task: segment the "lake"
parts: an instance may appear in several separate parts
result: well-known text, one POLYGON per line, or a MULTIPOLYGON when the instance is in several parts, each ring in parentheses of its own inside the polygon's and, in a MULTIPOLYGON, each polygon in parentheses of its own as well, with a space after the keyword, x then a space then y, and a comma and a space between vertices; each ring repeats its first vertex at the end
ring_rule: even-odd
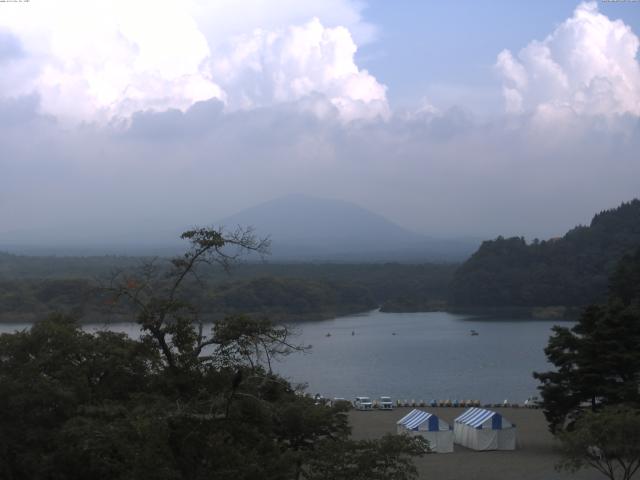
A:
POLYGON ((276 370, 294 382, 309 382, 309 393, 350 398, 359 395, 371 396, 390 395, 397 399, 407 400, 474 399, 494 403, 503 401, 522 402, 530 396, 537 395, 537 382, 532 376, 532 371, 544 371, 550 368, 543 351, 555 322, 535 320, 472 319, 468 316, 456 315, 440 312, 416 313, 383 313, 375 311, 364 314, 355 315, 319 322, 297 324, 299 344, 312 344, 310 354, 294 355, 277 365, 276 370), (478 332, 477 337, 470 334, 471 328, 478 332))
MULTIPOLYGON (((342 317, 331 320, 299 323, 292 326, 297 332, 296 343, 313 346, 307 354, 296 353, 275 364, 274 369, 294 383, 308 382, 310 394, 320 393, 325 396, 351 398, 358 395, 376 396, 389 395, 402 400, 478 399, 483 402, 497 403, 507 399, 512 402, 522 402, 530 396, 537 395, 537 383, 530 373, 549 369, 543 350, 547 343, 554 321, 526 320, 481 319, 441 312, 409 313, 385 313, 373 311, 367 313, 342 317), (472 329, 478 332, 477 337, 470 334, 472 329)), ((136 336, 140 333, 137 324, 113 324, 109 328, 136 336)), ((0 333, 25 328, 25 324, 0 324, 0 333)), ((104 328, 103 324, 85 326, 89 330, 104 328)))

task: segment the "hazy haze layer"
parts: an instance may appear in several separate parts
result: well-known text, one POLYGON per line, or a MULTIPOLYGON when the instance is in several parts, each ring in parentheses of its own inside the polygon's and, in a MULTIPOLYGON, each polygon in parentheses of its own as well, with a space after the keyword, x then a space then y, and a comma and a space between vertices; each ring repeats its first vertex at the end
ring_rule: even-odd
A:
MULTIPOLYGON (((244 209, 293 192, 354 202, 410 230, 436 237, 518 235, 543 238, 559 235, 576 224, 588 222, 594 212, 640 195, 640 88, 639 39, 631 26, 593 2, 576 4, 574 13, 557 25, 549 24, 545 34, 524 44, 505 44, 482 69, 492 70, 491 95, 502 99, 492 111, 476 111, 463 101, 444 109, 440 98, 414 98, 413 105, 400 107, 389 102, 393 85, 385 85, 357 54, 359 46, 384 51, 386 26, 369 22, 364 4, 342 0, 327 2, 281 2, 280 8, 264 9, 259 2, 219 2, 212 8, 204 2, 153 2, 154 17, 147 16, 151 3, 109 2, 96 10, 76 1, 0 5, 0 237, 30 236, 41 243, 126 242, 180 231, 191 224, 210 224, 244 209), (239 21, 237 11, 252 12, 239 21)), ((420 68, 402 73, 407 77, 430 69, 415 58, 420 68)))

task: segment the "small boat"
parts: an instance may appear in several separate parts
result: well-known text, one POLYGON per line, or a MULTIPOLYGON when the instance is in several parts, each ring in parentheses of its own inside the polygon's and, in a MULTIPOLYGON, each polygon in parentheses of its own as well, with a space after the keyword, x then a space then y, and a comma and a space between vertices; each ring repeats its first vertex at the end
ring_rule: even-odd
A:
POLYGON ((327 337, 331 337, 331 333, 327 333, 326 336, 327 337))
POLYGON ((478 336, 479 334, 478 332, 472 329, 471 328, 470 335, 473 336, 478 336))

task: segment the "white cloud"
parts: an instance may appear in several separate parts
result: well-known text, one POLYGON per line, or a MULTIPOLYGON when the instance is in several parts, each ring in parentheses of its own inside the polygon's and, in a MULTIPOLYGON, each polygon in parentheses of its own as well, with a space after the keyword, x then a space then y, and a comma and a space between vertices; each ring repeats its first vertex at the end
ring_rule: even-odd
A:
POLYGON ((14 84, 7 93, 16 95, 35 92, 40 96, 42 111, 64 119, 81 120, 109 119, 115 115, 129 115, 135 111, 146 109, 186 108, 196 101, 221 96, 221 90, 210 78, 202 66, 209 53, 207 42, 194 21, 184 10, 179 1, 165 0, 151 10, 149 2, 129 2, 122 0, 110 2, 86 2, 79 0, 69 0, 62 2, 35 2, 12 9, 0 21, 20 39, 26 54, 22 61, 15 62, 14 69, 24 68, 22 62, 38 65, 30 77, 14 84))
POLYGON ((198 101, 214 98, 227 102, 230 109, 295 100, 312 93, 326 94, 346 119, 371 116, 371 111, 384 112, 386 108, 384 89, 368 72, 358 70, 354 62, 355 44, 347 27, 339 25, 341 18, 365 41, 373 39, 373 30, 361 21, 358 6, 347 0, 330 0, 336 11, 330 14, 327 6, 315 9, 310 2, 282 1, 281 8, 269 1, 269 9, 279 13, 269 15, 264 3, 248 0, 241 2, 189 2, 176 0, 88 2, 81 0, 62 0, 55 2, 35 0, 28 4, 3 6, 0 28, 9 32, 9 39, 20 47, 23 55, 3 66, 2 96, 13 97, 35 93, 39 95, 42 112, 73 121, 107 121, 117 116, 128 117, 136 111, 176 109, 185 110, 198 101), (338 26, 326 28, 317 20, 309 22, 316 10, 338 26), (255 23, 261 18, 254 13, 260 11, 267 29, 255 32, 255 23), (223 34, 234 35, 242 42, 231 46, 223 34), (270 79, 258 79, 251 85, 251 71, 258 76, 272 74, 270 79), (290 21, 302 19, 306 22, 291 27, 290 21), (262 65, 256 65, 258 54, 266 59, 262 65))
POLYGON ((612 20, 598 11, 596 2, 581 3, 574 12, 573 16, 561 24, 543 41, 533 41, 515 56, 507 49, 498 54, 496 66, 503 78, 503 90, 507 111, 513 113, 532 111, 544 116, 555 115, 554 111, 568 109, 578 114, 597 115, 624 114, 640 115, 640 65, 636 57, 640 43, 638 38, 629 27, 620 20, 612 20))
POLYGON ((376 27, 364 21, 361 13, 365 4, 360 0, 275 0, 217 0, 213 1, 197 0, 190 3, 189 10, 207 38, 210 45, 223 45, 231 38, 252 32, 257 29, 276 31, 291 25, 302 25, 317 16, 326 27, 342 26, 348 29, 357 44, 361 46, 376 39, 377 32, 376 27))
POLYGON ((385 92, 386 88, 365 70, 360 70, 353 59, 357 48, 349 32, 345 27, 326 28, 316 17, 306 24, 276 31, 255 30, 252 34, 236 38, 234 47, 229 54, 215 57, 212 63, 213 77, 217 79, 227 94, 228 105, 232 108, 243 108, 295 101, 312 94, 323 94, 338 110, 343 119, 368 118, 389 115, 385 92))
MULTIPOLYGON (((624 24, 601 15, 594 4, 583 4, 543 42, 533 42, 516 55, 506 50, 498 56, 509 111, 527 113, 479 120, 466 108, 435 108, 445 89, 435 90, 415 110, 389 113, 384 86, 353 60, 358 45, 373 38, 349 0, 318 2, 283 0, 279 3, 250 0, 180 3, 169 0, 130 3, 57 1, 45 3, 33 0, 27 4, 3 3, 0 21, 0 192, 0 231, 44 225, 71 224, 69 234, 97 229, 129 232, 155 212, 154 227, 210 222, 240 208, 283 194, 301 191, 356 201, 414 228, 433 233, 488 235, 513 233, 555 236, 596 211, 638 195, 640 132, 639 128, 637 38, 624 24), (131 119, 68 128, 50 117, 86 120, 108 119, 129 114, 131 119)), ((462 87, 447 85, 449 98, 464 99, 462 87)))

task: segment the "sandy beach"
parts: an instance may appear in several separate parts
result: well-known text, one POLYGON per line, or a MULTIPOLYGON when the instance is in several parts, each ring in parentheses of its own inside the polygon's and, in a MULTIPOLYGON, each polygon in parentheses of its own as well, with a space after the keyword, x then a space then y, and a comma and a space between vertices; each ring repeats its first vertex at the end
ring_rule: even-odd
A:
MULTIPOLYGON (((496 408, 501 414, 517 426, 517 443, 518 447, 516 451, 500 451, 476 452, 458 445, 454 445, 454 453, 444 454, 430 454, 416 460, 421 479, 440 480, 496 480, 500 479, 515 480, 552 480, 559 479, 596 480, 605 478, 598 472, 592 469, 581 471, 575 474, 555 471, 554 466, 559 458, 554 439, 547 429, 547 425, 541 410, 517 408, 496 408)), ((379 437, 387 433, 395 433, 396 427, 395 422, 412 409, 403 407, 388 411, 377 410, 366 412, 352 410, 349 414, 354 439, 370 439, 379 437)), ((452 425, 455 418, 465 410, 460 408, 420 408, 437 415, 452 425)), ((633 477, 640 479, 640 474, 633 477)))

